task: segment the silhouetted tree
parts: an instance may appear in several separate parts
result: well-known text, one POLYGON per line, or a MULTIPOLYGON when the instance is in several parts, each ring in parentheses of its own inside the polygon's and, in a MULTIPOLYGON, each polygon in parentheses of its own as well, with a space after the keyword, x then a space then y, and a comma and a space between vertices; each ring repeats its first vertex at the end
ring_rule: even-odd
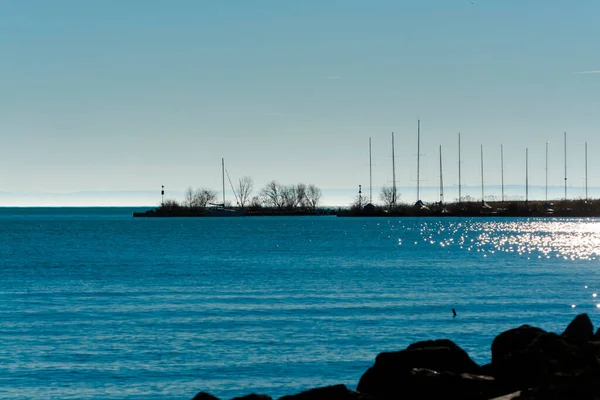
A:
POLYGON ((191 186, 186 190, 185 195, 184 205, 191 208, 194 204, 195 194, 193 189, 191 186))
POLYGON ((380 197, 381 199, 384 203, 386 207, 390 209, 394 207, 396 205, 397 199, 397 192, 393 187, 385 186, 381 189, 380 197))
POLYGON ((240 178, 238 184, 238 192, 239 206, 243 208, 250 198, 251 193, 253 189, 253 185, 254 183, 251 177, 245 176, 240 178))
POLYGON ((309 184, 306 189, 305 198, 305 200, 308 206, 314 209, 317 207, 321 199, 322 195, 322 193, 320 189, 313 184, 309 184))
POLYGON ((284 204, 282 197, 281 192, 282 187, 275 181, 270 181, 261 191, 261 196, 264 204, 268 205, 273 207, 282 208, 284 204))
POLYGON ((301 206, 305 207, 307 202, 306 199, 307 191, 307 187, 304 183, 300 183, 295 186, 296 203, 296 207, 301 206))
POLYGON ((281 200, 282 206, 288 209, 296 208, 296 198, 297 200, 296 192, 296 188, 294 185, 286 186, 281 186, 279 192, 281 200))
POLYGON ((250 203, 250 207, 256 209, 261 208, 262 206, 261 200, 258 196, 254 196, 251 200, 250 203))
POLYGON ((354 211, 358 211, 362 209, 364 207, 365 203, 365 199, 360 196, 361 195, 356 195, 356 196, 353 201, 350 205, 350 209, 354 211))
POLYGON ((202 208, 206 207, 210 203, 214 203, 217 197, 217 193, 212 190, 208 189, 197 189, 194 195, 193 207, 197 207, 202 208))

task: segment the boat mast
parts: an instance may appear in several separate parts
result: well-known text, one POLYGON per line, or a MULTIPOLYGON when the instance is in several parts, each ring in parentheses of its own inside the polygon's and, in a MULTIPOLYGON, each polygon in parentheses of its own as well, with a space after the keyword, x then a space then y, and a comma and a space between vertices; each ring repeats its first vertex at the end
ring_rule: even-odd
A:
POLYGON ((222 189, 223 203, 223 207, 225 207, 225 173, 224 162, 224 158, 222 158, 222 189))
POLYGON ((485 201, 484 192, 484 172, 483 153, 483 145, 481 145, 481 185, 482 201, 482 205, 485 201))
POLYGON ((444 201, 444 191, 443 182, 442 153, 442 147, 440 144, 439 149, 439 160, 440 166, 439 164, 440 170, 440 205, 442 205, 444 201))
POLYGON ((546 141, 546 146, 545 173, 545 196, 546 204, 548 201, 548 141, 546 141))
POLYGON ((420 120, 418 120, 418 130, 417 157, 417 201, 420 200, 420 120))
POLYGON ((564 194, 564 199, 567 200, 567 138, 566 140, 567 135, 565 131, 564 133, 564 190, 565 196, 564 194))
POLYGON ((588 157, 587 140, 585 143, 585 196, 586 202, 588 199, 588 157))
POLYGON ((396 174, 395 176, 395 151, 394 138, 394 134, 392 131, 392 155, 393 175, 393 190, 392 205, 395 206, 397 197, 396 174))
POLYGON ((504 167, 503 150, 503 146, 501 143, 501 199, 503 204, 505 200, 504 183, 504 167))
POLYGON ((370 204, 372 204, 372 165, 371 146, 371 137, 369 137, 369 163, 370 181, 369 179, 370 184, 369 201, 370 204))
POLYGON ((458 189, 459 193, 458 198, 459 203, 463 202, 462 201, 461 188, 461 135, 459 131, 458 136, 458 189))
POLYGON ((529 185, 528 170, 529 166, 528 159, 528 148, 526 148, 526 203, 528 203, 529 195, 528 197, 529 191, 529 185))

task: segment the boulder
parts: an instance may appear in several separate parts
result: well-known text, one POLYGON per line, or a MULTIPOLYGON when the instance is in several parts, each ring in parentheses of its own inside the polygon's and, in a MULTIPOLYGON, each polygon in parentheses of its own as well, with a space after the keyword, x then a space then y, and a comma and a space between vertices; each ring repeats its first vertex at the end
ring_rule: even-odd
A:
POLYGON ((430 399, 435 400, 448 397, 450 395, 454 398, 459 398, 462 400, 486 400, 498 394, 498 389, 494 377, 477 375, 465 373, 460 374, 451 372, 438 372, 426 369, 413 369, 411 372, 413 376, 413 380, 405 388, 406 392, 402 398, 405 399, 430 399))
POLYGON ((522 326, 508 330, 500 334, 493 340, 491 348, 491 354, 492 364, 506 357, 508 355, 523 350, 532 343, 534 339, 545 332, 544 330, 527 325, 522 325, 522 326))
POLYGON ((592 341, 599 342, 600 342, 600 329, 599 327, 596 331, 596 332, 592 338, 592 341))
POLYGON ((231 400, 271 400, 273 399, 269 396, 261 394, 255 394, 254 393, 240 397, 236 397, 231 400))
POLYGON ((554 333, 543 332, 539 334, 524 348, 517 347, 513 352, 507 354, 502 359, 497 358, 493 360, 490 368, 485 370, 496 378, 500 384, 507 393, 518 390, 523 390, 534 387, 553 384, 557 380, 575 376, 598 365, 595 350, 590 351, 592 346, 578 344, 554 333))
POLYGON ((219 400, 218 398, 208 393, 204 392, 199 392, 191 399, 194 400, 219 400))
POLYGON ((354 391, 349 390, 345 385, 339 384, 341 385, 336 385, 317 388, 302 392, 298 394, 294 395, 283 396, 278 400, 369 400, 371 397, 362 395, 354 391))
POLYGON ((413 372, 414 368, 431 370, 437 372, 447 372, 457 374, 478 374, 481 368, 470 358, 466 352, 450 340, 437 340, 416 343, 401 351, 380 353, 376 358, 374 365, 366 371, 360 379, 357 389, 360 393, 366 393, 381 396, 402 396, 412 387, 421 386, 421 382, 413 372))
POLYGON ((576 316, 573 320, 567 327, 561 336, 566 339, 574 342, 582 344, 592 340, 593 336, 594 336, 593 325, 588 315, 586 314, 581 314, 576 316))

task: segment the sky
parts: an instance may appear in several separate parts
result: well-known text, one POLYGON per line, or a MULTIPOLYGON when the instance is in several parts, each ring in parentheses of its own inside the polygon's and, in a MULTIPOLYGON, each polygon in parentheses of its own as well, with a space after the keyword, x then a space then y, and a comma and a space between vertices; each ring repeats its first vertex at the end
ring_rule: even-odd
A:
POLYGON ((420 185, 435 198, 439 181, 439 147, 442 147, 444 184, 449 192, 456 192, 458 181, 458 131, 462 141, 462 183, 480 195, 480 150, 483 145, 485 185, 495 192, 500 184, 500 145, 504 147, 504 184, 525 185, 525 152, 529 149, 529 184, 545 186, 545 142, 549 142, 549 185, 559 187, 564 184, 564 131, 567 135, 568 186, 573 195, 581 195, 585 180, 585 141, 588 145, 589 187, 599 187, 600 111, 600 2, 589 0, 436 0, 394 1, 320 0, 292 1, 102 0, 1 0, 0 9, 0 205, 123 204, 155 204, 162 184, 170 197, 179 197, 188 186, 221 190, 221 157, 233 182, 246 175, 255 179, 255 194, 271 179, 283 184, 312 183, 324 190, 324 203, 350 203, 358 186, 369 187, 369 137, 372 142, 372 186, 392 185, 391 133, 395 133, 396 179, 404 201, 416 201, 417 157, 417 120, 421 120, 420 185), (345 193, 334 201, 326 195, 332 193, 345 193))

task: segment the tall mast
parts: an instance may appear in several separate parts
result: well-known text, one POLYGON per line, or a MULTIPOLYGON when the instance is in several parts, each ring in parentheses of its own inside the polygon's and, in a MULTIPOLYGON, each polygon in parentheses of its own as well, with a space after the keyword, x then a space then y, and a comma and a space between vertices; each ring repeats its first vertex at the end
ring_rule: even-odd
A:
POLYGON ((459 131, 458 136, 458 189, 459 191, 458 200, 460 204, 462 202, 461 185, 461 136, 459 131))
POLYGON ((588 200, 588 155, 587 142, 585 142, 585 199, 588 200))
POLYGON ((223 203, 223 207, 225 207, 225 173, 224 162, 224 158, 222 158, 222 189, 223 203))
POLYGON ((501 143, 501 199, 504 204, 505 199, 504 188, 504 167, 503 150, 503 146, 501 143))
POLYGON ((564 194, 564 199, 567 200, 567 138, 566 140, 567 135, 565 131, 564 133, 564 190, 565 196, 564 194))
POLYGON ((528 148, 526 148, 526 203, 528 203, 529 195, 528 197, 529 189, 529 185, 528 170, 529 166, 528 159, 528 148))
POLYGON ((394 138, 394 134, 392 131, 392 155, 393 175, 393 190, 392 205, 396 205, 397 191, 396 183, 395 166, 395 151, 394 138))
POLYGON ((482 201, 482 205, 485 201, 484 194, 484 172, 483 153, 483 145, 481 145, 481 185, 482 201))
POLYGON ((444 192, 443 181, 442 152, 442 147, 440 144, 439 149, 440 177, 440 205, 443 204, 444 200, 444 192))
POLYGON ((548 201, 548 141, 546 141, 546 145, 545 168, 545 198, 546 204, 548 201))
POLYGON ((418 120, 418 129, 417 158, 417 201, 420 200, 420 120, 418 120))
POLYGON ((369 179, 370 186, 369 199, 369 203, 372 204, 372 165, 371 146, 371 137, 369 137, 369 163, 370 181, 369 179))

